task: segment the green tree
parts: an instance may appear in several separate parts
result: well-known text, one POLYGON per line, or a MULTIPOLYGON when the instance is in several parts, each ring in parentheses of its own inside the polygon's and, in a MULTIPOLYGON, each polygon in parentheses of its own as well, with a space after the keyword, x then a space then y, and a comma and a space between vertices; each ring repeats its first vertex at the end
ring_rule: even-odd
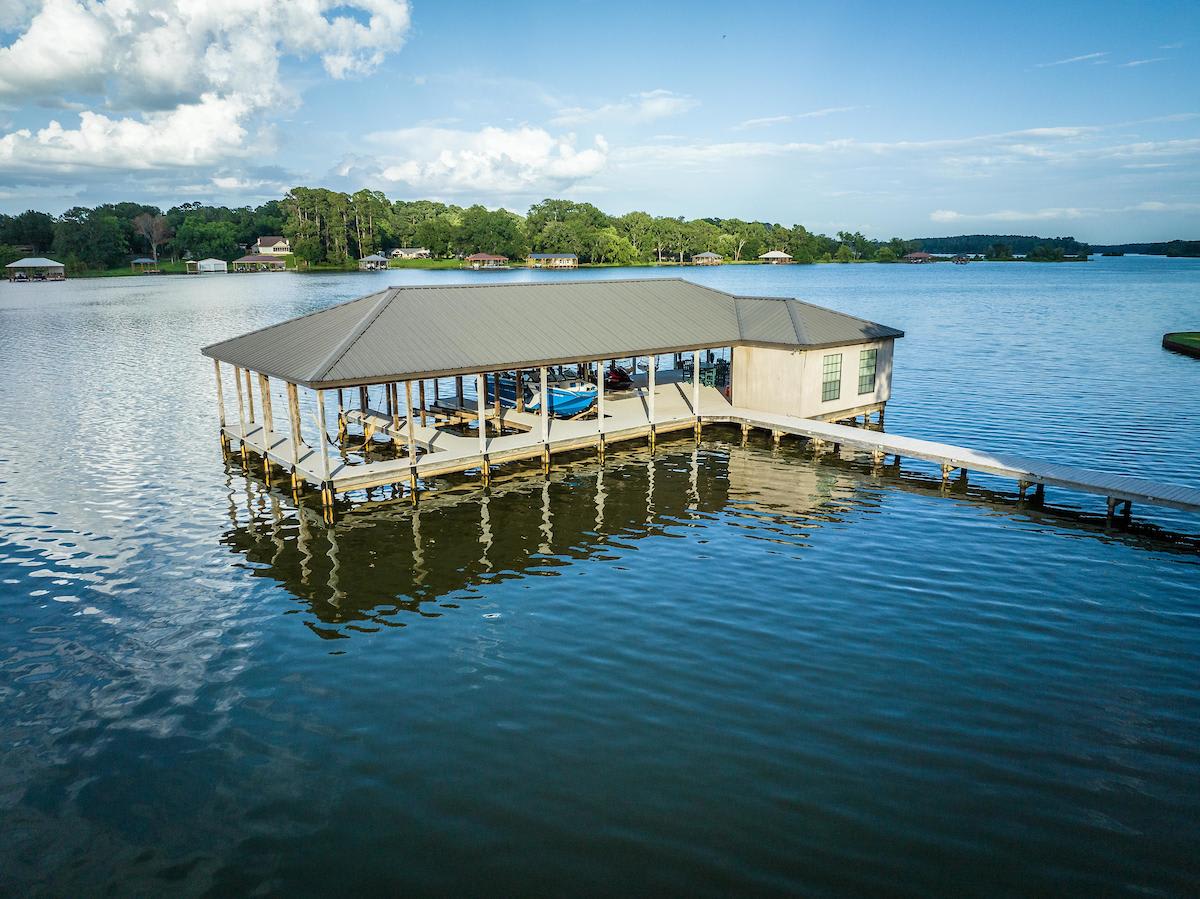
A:
POLYGON ((834 258, 837 263, 849 263, 855 258, 852 250, 847 244, 843 243, 838 248, 834 258))

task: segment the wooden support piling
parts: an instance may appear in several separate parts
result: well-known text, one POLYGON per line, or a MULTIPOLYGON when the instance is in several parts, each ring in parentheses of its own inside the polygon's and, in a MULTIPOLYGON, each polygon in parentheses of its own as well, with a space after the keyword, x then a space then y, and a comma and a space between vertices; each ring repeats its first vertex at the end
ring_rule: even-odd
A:
POLYGON ((410 487, 414 494, 417 490, 416 459, 417 461, 415 434, 415 427, 412 402, 412 381, 405 382, 407 412, 406 420, 407 453, 409 461, 409 479, 410 487))
POLYGON ((524 373, 522 369, 517 369, 515 375, 515 387, 516 391, 515 406, 517 412, 522 414, 525 410, 524 389, 523 379, 524 373))
POLYGON ((269 377, 260 373, 257 376, 261 400, 263 425, 266 431, 271 432, 275 431, 273 417, 273 406, 271 400, 269 377))
POLYGON ((461 410, 464 404, 464 382, 462 376, 456 376, 455 380, 456 392, 456 402, 459 409, 461 410))
POLYGON ((487 456, 486 409, 487 403, 486 376, 483 372, 476 376, 477 381, 476 386, 477 397, 476 401, 479 442, 479 449, 482 460, 481 472, 483 481, 486 486, 490 476, 490 468, 487 456))
POLYGON ((321 470, 324 481, 328 482, 330 475, 330 466, 327 445, 327 423, 325 409, 324 390, 316 390, 316 408, 315 417, 318 430, 316 443, 320 453, 321 463, 321 470))
MULTIPOLYGON (((303 439, 297 389, 295 384, 288 382, 287 387, 288 406, 291 429, 291 455, 292 467, 291 476, 293 492, 298 494, 302 481, 299 470, 299 447, 303 444, 303 439)), ((265 408, 264 416, 268 415, 265 408)))
POLYGON ((603 457, 605 450, 605 395, 604 372, 604 361, 597 363, 598 375, 596 379, 597 397, 597 420, 598 446, 599 456, 603 457))
POLYGON ((540 371, 540 418, 543 466, 548 469, 550 461, 549 430, 549 410, 550 400, 548 390, 548 375, 546 366, 541 366, 540 371))
POLYGON ((219 440, 223 454, 228 452, 228 441, 225 433, 226 423, 226 414, 223 390, 223 385, 220 361, 214 358, 214 362, 216 381, 216 392, 219 410, 219 416, 220 436, 219 440))
POLYGON ((248 413, 248 418, 250 423, 256 422, 253 395, 250 369, 243 369, 245 380, 246 397, 248 413))
POLYGON ((248 461, 248 449, 245 438, 247 431, 247 420, 245 412, 242 384, 241 371, 235 365, 234 370, 234 378, 236 389, 239 417, 239 421, 241 429, 240 452, 244 466, 248 461))
POLYGON ((427 425, 426 398, 425 381, 423 379, 418 382, 419 388, 420 422, 423 428, 427 425))
POLYGON ((655 412, 657 355, 649 355, 648 360, 648 367, 647 371, 649 428, 649 444, 652 451, 655 447, 656 427, 656 417, 655 412))

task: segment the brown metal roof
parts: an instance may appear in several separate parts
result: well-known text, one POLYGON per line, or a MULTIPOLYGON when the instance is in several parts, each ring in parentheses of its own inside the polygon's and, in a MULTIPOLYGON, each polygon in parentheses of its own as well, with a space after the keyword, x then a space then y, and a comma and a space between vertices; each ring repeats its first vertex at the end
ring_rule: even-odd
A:
POLYGON ((776 345, 800 348, 846 344, 904 336, 901 331, 791 299, 739 297, 677 278, 395 287, 203 348, 204 355, 304 386, 326 388, 547 365, 746 344, 776 345))

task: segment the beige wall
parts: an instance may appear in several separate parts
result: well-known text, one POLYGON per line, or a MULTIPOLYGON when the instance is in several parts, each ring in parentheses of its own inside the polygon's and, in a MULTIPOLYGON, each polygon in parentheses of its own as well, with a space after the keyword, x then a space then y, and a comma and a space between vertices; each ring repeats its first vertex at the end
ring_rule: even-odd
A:
POLYGON ((894 340, 890 339, 824 349, 800 350, 760 347, 735 347, 733 353, 733 404, 744 408, 802 417, 817 417, 883 402, 889 400, 894 340), (822 402, 824 356, 842 355, 841 386, 839 399, 822 402), (858 394, 858 379, 860 351, 873 348, 878 351, 874 392, 858 394))

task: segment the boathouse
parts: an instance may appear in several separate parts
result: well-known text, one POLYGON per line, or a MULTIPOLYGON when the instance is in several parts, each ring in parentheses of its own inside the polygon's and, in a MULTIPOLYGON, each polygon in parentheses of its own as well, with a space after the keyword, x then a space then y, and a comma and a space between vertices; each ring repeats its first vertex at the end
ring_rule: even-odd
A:
POLYGON ((569 269, 579 268, 578 255, 570 253, 530 253, 527 258, 527 263, 530 268, 569 269))
POLYGON ((694 265, 721 265, 723 262, 723 257, 715 252, 707 251, 692 256, 691 260, 694 265))
POLYGON ((906 254, 903 258, 906 263, 915 264, 926 264, 933 262, 933 257, 929 253, 921 251, 916 251, 906 254))
POLYGON ((150 274, 159 273, 158 265, 155 259, 148 257, 139 257, 131 260, 131 271, 136 274, 150 274))
POLYGON ((360 271, 377 271, 386 270, 388 263, 387 257, 377 254, 371 254, 360 259, 358 263, 358 267, 360 271))
POLYGON ((733 405, 770 414, 834 420, 882 412, 890 394, 893 343, 902 331, 792 299, 738 296, 678 279, 646 279, 478 285, 395 287, 203 348, 216 366, 222 443, 258 453, 291 471, 296 488, 303 482, 319 485, 328 506, 339 492, 410 481, 414 488, 418 477, 480 469, 485 477, 494 463, 540 458, 548 465, 551 453, 605 444, 699 426, 703 417, 728 418, 733 405), (360 428, 362 447, 378 434, 405 451, 399 458, 355 464, 327 450, 333 430, 344 448, 350 427, 360 428), (580 414, 556 418, 550 386, 562 366, 574 367, 593 394, 580 414), (602 374, 617 360, 641 360, 642 371, 620 390, 606 390, 602 374), (280 427, 272 409, 272 380, 287 388, 287 424, 280 427), (723 363, 731 376, 727 388, 719 389, 704 375, 723 363), (526 387, 551 400, 526 409, 526 387), (336 428, 329 427, 327 395, 336 392, 336 428), (228 384, 237 398, 236 417, 224 403, 228 384))
POLYGON ((793 261, 793 257, 783 251, 775 250, 762 254, 757 258, 768 264, 788 264, 793 261))
POLYGON ((478 270, 501 269, 505 269, 509 267, 509 262, 508 257, 484 253, 476 253, 465 257, 463 267, 478 270))
POLYGON ((283 256, 261 255, 250 254, 239 258, 232 263, 234 272, 284 271, 286 267, 286 260, 283 256))
POLYGON ((185 266, 186 273, 191 274, 220 273, 228 273, 228 263, 224 260, 210 257, 199 261, 191 260, 186 261, 185 266))
POLYGON ((10 281, 20 282, 53 280, 58 281, 65 280, 65 264, 43 257, 26 257, 7 264, 6 271, 10 281))

